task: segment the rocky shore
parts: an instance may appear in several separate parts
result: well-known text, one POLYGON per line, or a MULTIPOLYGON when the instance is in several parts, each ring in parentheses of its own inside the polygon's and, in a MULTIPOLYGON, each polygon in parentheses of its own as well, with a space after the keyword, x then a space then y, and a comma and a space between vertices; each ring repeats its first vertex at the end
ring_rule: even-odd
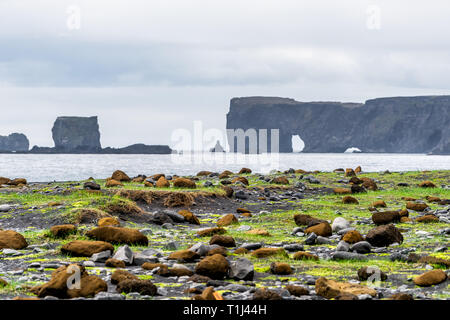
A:
POLYGON ((338 168, 333 172, 307 172, 298 168, 262 175, 245 168, 236 173, 203 171, 194 176, 179 177, 156 173, 131 177, 118 169, 107 179, 90 178, 84 181, 33 183, 21 178, 0 176, 0 299, 88 299, 101 300, 122 299, 267 300, 376 300, 380 299, 409 300, 450 299, 448 275, 450 262, 449 246, 450 224, 450 171, 394 172, 366 173, 359 167, 351 169, 338 168), (71 276, 78 271, 80 287, 70 287, 71 276))

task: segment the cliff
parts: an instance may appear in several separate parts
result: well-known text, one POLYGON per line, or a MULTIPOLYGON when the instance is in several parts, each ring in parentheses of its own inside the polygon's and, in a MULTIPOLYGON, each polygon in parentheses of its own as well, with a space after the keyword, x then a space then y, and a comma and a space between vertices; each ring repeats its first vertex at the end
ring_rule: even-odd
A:
MULTIPOLYGON (((365 152, 408 153, 419 153, 450 154, 450 96, 423 96, 421 97, 403 97, 381 98, 366 101, 364 104, 356 103, 324 102, 299 102, 292 99, 269 97, 232 98, 230 106, 230 110, 227 116, 227 129, 240 129, 247 130, 253 128, 259 133, 259 129, 279 129, 279 152, 292 152, 291 140, 293 135, 299 135, 305 144, 304 152, 344 152, 347 148, 356 147, 365 152)), ((245 150, 237 148, 236 141, 229 131, 228 140, 231 150, 245 152, 251 151, 246 143, 245 150)), ((257 150, 260 151, 260 143, 257 150)))
POLYGON ((52 129, 52 134, 56 150, 62 152, 97 152, 101 150, 99 126, 97 116, 93 117, 58 117, 56 120, 52 129))
POLYGON ((27 138, 24 134, 17 133, 13 133, 8 136, 0 136, 0 152, 23 152, 28 151, 29 147, 29 142, 27 138))

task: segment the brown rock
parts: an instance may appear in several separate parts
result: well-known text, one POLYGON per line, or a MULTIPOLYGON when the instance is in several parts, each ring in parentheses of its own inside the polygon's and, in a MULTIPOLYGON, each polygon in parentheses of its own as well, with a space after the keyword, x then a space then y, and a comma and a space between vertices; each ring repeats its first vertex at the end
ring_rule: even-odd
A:
POLYGON ((119 268, 125 268, 126 266, 124 261, 116 259, 110 258, 106 260, 105 265, 106 267, 119 268))
POLYGON ((214 248, 210 250, 207 252, 207 256, 215 255, 216 254, 220 254, 224 256, 225 258, 228 254, 228 252, 226 248, 222 246, 221 246, 214 248))
POLYGON ((12 230, 0 230, 0 249, 13 249, 18 250, 26 248, 28 244, 24 237, 20 234, 12 230))
POLYGON ((447 275, 443 270, 439 269, 435 269, 435 270, 428 271, 414 278, 413 281, 416 285, 424 287, 435 285, 439 284, 447 280, 447 275))
POLYGON ((80 240, 76 240, 66 244, 61 247, 61 253, 67 254, 78 257, 91 257, 93 254, 108 250, 112 252, 114 251, 114 247, 110 243, 102 241, 92 241, 80 240))
POLYGON ((373 179, 365 177, 361 177, 363 178, 359 178, 363 181, 362 186, 363 187, 368 190, 374 191, 378 190, 378 189, 377 185, 373 179))
POLYGON ((134 245, 132 244, 143 245, 148 245, 148 238, 138 230, 134 229, 117 227, 99 227, 89 231, 85 234, 89 237, 98 240, 105 241, 113 243, 120 243, 134 245))
POLYGON ((270 266, 270 269, 271 273, 278 275, 288 275, 293 273, 293 271, 290 265, 286 263, 278 262, 272 262, 270 266))
POLYGON ((238 174, 251 174, 252 172, 252 170, 248 168, 242 168, 239 172, 238 174))
POLYGON ((213 172, 209 171, 201 171, 197 173, 197 176, 207 176, 211 174, 213 172))
POLYGON ((233 214, 228 214, 224 216, 217 222, 218 227, 222 227, 227 226, 233 224, 238 224, 239 222, 235 215, 233 214))
POLYGON ((308 234, 314 232, 316 235, 320 236, 327 237, 332 235, 332 229, 329 223, 327 222, 323 222, 316 225, 309 227, 305 230, 305 233, 308 234))
POLYGON ((429 202, 441 202, 441 199, 439 197, 431 196, 426 196, 426 200, 429 202))
POLYGON ((185 178, 178 178, 173 181, 173 186, 177 188, 184 188, 195 189, 196 187, 196 186, 195 182, 189 179, 185 178))
POLYGON ((424 203, 419 203, 410 201, 406 203, 406 208, 412 210, 421 212, 425 210, 428 206, 428 205, 424 203))
POLYGON ((98 221, 98 226, 101 227, 111 226, 114 227, 120 227, 120 223, 118 219, 115 217, 105 217, 107 218, 103 218, 98 221))
POLYGON ((361 234, 356 230, 352 230, 345 233, 345 234, 342 239, 344 241, 350 244, 353 244, 364 240, 361 234))
POLYGON ((0 288, 3 287, 7 286, 8 284, 9 283, 5 280, 0 278, 0 288))
POLYGON ((81 297, 92 297, 102 291, 107 291, 107 283, 98 277, 89 275, 83 266, 73 264, 68 266, 61 266, 52 273, 50 281, 42 285, 31 288, 31 291, 41 298, 48 296, 54 296, 62 299, 81 297), (80 277, 80 284, 79 288, 75 287, 69 289, 68 284, 76 285, 76 283, 70 281, 76 279, 76 273, 78 273, 80 277))
POLYGON ((426 188, 436 188, 436 186, 433 182, 429 181, 424 181, 420 183, 419 186, 419 187, 426 188))
POLYGON ((122 280, 117 286, 116 291, 120 293, 125 293, 136 292, 140 294, 140 295, 144 295, 155 296, 157 292, 157 287, 149 280, 122 280))
POLYGON ((136 276, 125 270, 119 269, 117 270, 115 270, 111 276, 111 283, 113 284, 117 284, 123 281, 128 280, 138 280, 140 279, 136 276))
POLYGON ((400 215, 398 211, 387 211, 383 212, 375 212, 372 216, 372 221, 377 225, 383 225, 391 223, 400 221, 400 215))
POLYGON ((272 179, 271 183, 284 185, 288 185, 289 183, 289 181, 287 177, 283 176, 279 177, 275 177, 274 179, 272 179))
POLYGON ((23 178, 17 178, 12 180, 7 184, 14 186, 26 185, 27 184, 27 180, 23 178))
POLYGON ((168 258, 170 260, 186 261, 187 262, 193 261, 199 258, 200 257, 197 253, 190 250, 180 250, 171 253, 168 258))
POLYGON ((318 261, 319 259, 319 257, 315 255, 308 252, 301 251, 297 251, 293 256, 293 259, 298 260, 313 260, 318 261))
POLYGON ((2 177, 0 177, 0 185, 5 185, 10 183, 12 181, 8 178, 2 177))
POLYGON ((322 222, 324 222, 324 220, 318 219, 313 217, 309 215, 301 214, 296 214, 298 215, 294 215, 294 219, 295 223, 299 226, 307 225, 308 226, 321 223, 322 222))
POLYGON ((429 214, 416 218, 416 222, 429 223, 438 222, 440 221, 438 217, 432 214, 429 214))
POLYGON ((383 281, 387 280, 387 275, 382 271, 381 270, 366 266, 359 269, 357 274, 360 281, 366 281, 371 277, 374 275, 376 281, 377 280, 383 281))
POLYGON ((236 211, 236 213, 242 213, 240 214, 245 213, 250 213, 250 210, 243 208, 237 208, 236 211))
POLYGON ((112 179, 120 182, 124 181, 125 182, 130 182, 131 180, 131 178, 124 172, 120 170, 116 170, 112 175, 111 177, 112 179))
POLYGON ((212 286, 204 289, 201 295, 197 295, 193 297, 193 300, 207 300, 211 301, 220 300, 224 300, 224 298, 217 292, 215 292, 213 287, 212 286))
POLYGON ((298 297, 300 296, 309 295, 309 290, 301 286, 292 285, 288 285, 284 288, 289 291, 290 294, 298 297))
POLYGON ((236 249, 236 251, 235 249, 233 253, 236 254, 246 254, 250 251, 248 249, 241 247, 239 248, 236 249))
POLYGON ((335 194, 351 194, 352 192, 352 190, 348 188, 334 188, 333 191, 335 194))
POLYGON ((122 187, 123 185, 122 183, 116 180, 112 179, 111 179, 107 181, 105 185, 107 188, 118 187, 122 187))
POLYGON ((392 223, 388 225, 382 225, 370 230, 366 236, 366 240, 373 246, 377 247, 381 247, 388 246, 393 243, 403 243, 403 237, 401 233, 392 223))
POLYGON ((253 296, 253 300, 282 300, 282 298, 277 292, 264 288, 258 288, 255 292, 253 296))
POLYGON ((387 207, 386 203, 382 200, 378 200, 372 203, 372 205, 373 207, 378 208, 383 207, 387 207))
POLYGON ((359 204, 359 201, 355 198, 351 196, 344 196, 342 200, 343 203, 346 204, 359 204))
POLYGON ((214 255, 206 257, 199 262, 198 262, 195 268, 195 273, 201 275, 206 276, 212 279, 220 280, 226 277, 230 268, 229 264, 225 257, 219 254, 214 255))
POLYGON ((160 177, 157 181, 155 185, 158 188, 168 188, 170 187, 170 183, 166 178, 162 176, 163 177, 160 177))
POLYGON ((51 234, 55 237, 59 238, 63 238, 69 235, 70 234, 75 233, 77 229, 74 225, 70 224, 65 224, 67 225, 60 225, 52 226, 50 229, 51 234))
POLYGON ((226 197, 231 198, 233 196, 234 192, 234 191, 231 187, 227 186, 221 186, 221 189, 225 191, 225 193, 226 197))
POLYGON ((216 244, 225 247, 235 247, 236 245, 234 238, 230 236, 218 235, 214 235, 210 240, 209 244, 211 245, 216 244))
POLYGON ((414 300, 413 296, 409 294, 405 293, 396 293, 390 297, 390 300, 414 300))
POLYGON ((271 236, 269 232, 267 230, 261 229, 253 229, 245 232, 247 233, 245 234, 249 234, 263 236, 271 236))
POLYGON ((281 256, 288 257, 287 253, 286 253, 285 249, 281 248, 261 248, 252 252, 251 255, 257 258, 266 258, 266 257, 279 255, 281 256))
POLYGON ((248 180, 244 177, 237 177, 235 178, 231 181, 234 185, 236 182, 240 182, 247 186, 249 185, 249 184, 248 180))
POLYGON ((199 220, 193 213, 188 210, 181 210, 177 213, 183 216, 187 222, 191 224, 200 225, 200 221, 199 220))
POLYGON ((400 219, 400 222, 403 223, 407 223, 412 221, 412 219, 408 217, 404 216, 403 215, 400 219))
POLYGON ((224 228, 218 227, 213 227, 215 228, 210 228, 198 231, 197 234, 198 235, 201 237, 208 236, 212 236, 216 234, 222 234, 226 233, 226 230, 224 228))
POLYGON ((355 168, 354 172, 357 173, 361 173, 362 171, 362 170, 361 166, 359 166, 355 168))
POLYGON ((373 297, 376 297, 377 293, 375 290, 361 285, 343 282, 338 282, 324 278, 325 277, 321 277, 315 281, 315 289, 317 294, 328 299, 332 299, 344 294, 351 294, 357 296, 363 294, 368 294, 373 297))

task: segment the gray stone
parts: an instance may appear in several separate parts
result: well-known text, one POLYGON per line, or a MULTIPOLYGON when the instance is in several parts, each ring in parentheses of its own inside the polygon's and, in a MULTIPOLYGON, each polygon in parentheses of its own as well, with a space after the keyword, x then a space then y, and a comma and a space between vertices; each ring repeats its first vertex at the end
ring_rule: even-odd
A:
POLYGON ((229 277, 236 280, 252 280, 254 275, 254 268, 253 263, 249 260, 245 258, 240 258, 230 263, 230 268, 229 277))
POLYGON ((105 250, 107 251, 101 251, 103 252, 96 253, 91 256, 90 260, 94 262, 99 262, 103 263, 108 259, 111 257, 111 251, 109 250, 105 250))
POLYGON ((355 251, 355 252, 363 254, 370 253, 371 251, 372 246, 366 241, 361 241, 352 245, 350 248, 351 251, 355 251))
POLYGON ((364 255, 357 253, 351 252, 337 251, 332 254, 332 259, 335 260, 367 260, 368 258, 364 255))
POLYGON ((248 198, 247 194, 244 191, 240 190, 236 190, 234 194, 237 199, 241 199, 244 200, 248 199, 248 198))
POLYGON ((159 259, 158 258, 154 256, 150 256, 140 253, 134 253, 133 260, 133 265, 140 266, 147 262, 152 263, 158 263, 159 261, 159 259))
POLYGON ((262 244, 260 243, 245 243, 241 245, 241 247, 246 249, 249 250, 256 250, 262 247, 262 244))
POLYGON ((322 236, 318 236, 316 240, 316 243, 319 244, 331 244, 332 242, 331 240, 327 238, 322 236))
POLYGON ((288 251, 302 251, 304 250, 304 246, 301 244, 295 243, 293 244, 288 244, 283 246, 284 249, 288 251))
POLYGON ((336 251, 348 252, 350 250, 350 246, 347 242, 343 241, 340 241, 337 246, 336 249, 336 251))
POLYGON ((95 267, 95 263, 93 261, 87 260, 89 261, 85 261, 83 262, 83 266, 88 267, 95 267))
POLYGON ((307 238, 306 237, 305 244, 310 245, 314 245, 316 242, 317 236, 313 231, 312 234, 311 232, 307 238))
POLYGON ((8 212, 13 209, 13 206, 6 204, 2 204, 4 205, 0 205, 0 212, 8 212))
POLYGON ((168 210, 165 210, 164 213, 170 217, 174 222, 183 223, 185 220, 184 216, 181 215, 176 212, 168 210))
POLYGON ((129 245, 125 245, 120 247, 119 247, 113 257, 113 259, 121 260, 121 261, 125 262, 125 264, 129 265, 133 264, 133 251, 127 246, 129 245))
POLYGON ((338 218, 335 218, 332 224, 332 231, 334 232, 338 232, 341 230, 342 230, 346 229, 350 227, 350 223, 346 219, 341 217, 336 217, 338 218))
POLYGON ((103 292, 99 292, 94 298, 94 300, 125 300, 125 296, 119 293, 103 292))

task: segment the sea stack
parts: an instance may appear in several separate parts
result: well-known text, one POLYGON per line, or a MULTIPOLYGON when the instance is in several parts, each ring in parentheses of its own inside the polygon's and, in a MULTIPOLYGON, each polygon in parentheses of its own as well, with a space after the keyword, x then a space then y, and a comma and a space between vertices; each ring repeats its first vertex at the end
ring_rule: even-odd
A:
POLYGON ((66 153, 96 153, 101 151, 100 134, 97 115, 92 117, 58 117, 56 120, 52 129, 52 133, 56 151, 66 153))

